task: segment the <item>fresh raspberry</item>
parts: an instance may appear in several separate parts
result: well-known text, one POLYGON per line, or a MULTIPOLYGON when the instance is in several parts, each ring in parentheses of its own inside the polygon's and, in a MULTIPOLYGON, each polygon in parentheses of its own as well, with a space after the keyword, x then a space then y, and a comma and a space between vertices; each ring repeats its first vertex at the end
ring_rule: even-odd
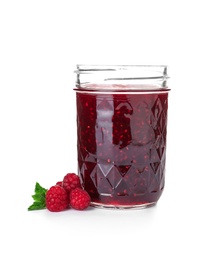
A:
POLYGON ((63 182, 61 181, 59 181, 55 184, 62 187, 63 186, 63 182))
POLYGON ((70 206, 75 209, 79 210, 83 210, 87 208, 90 204, 90 197, 88 193, 84 190, 80 188, 76 188, 70 192, 70 206))
POLYGON ((46 196, 46 206, 48 210, 54 212, 58 212, 63 210, 67 208, 69 204, 69 198, 67 193, 64 188, 57 185, 56 185, 54 186, 53 186, 47 191, 46 196))
POLYGON ((78 187, 82 188, 81 187, 79 176, 74 173, 69 173, 65 175, 63 180, 63 184, 62 185, 65 190, 69 193, 70 193, 70 191, 78 187))

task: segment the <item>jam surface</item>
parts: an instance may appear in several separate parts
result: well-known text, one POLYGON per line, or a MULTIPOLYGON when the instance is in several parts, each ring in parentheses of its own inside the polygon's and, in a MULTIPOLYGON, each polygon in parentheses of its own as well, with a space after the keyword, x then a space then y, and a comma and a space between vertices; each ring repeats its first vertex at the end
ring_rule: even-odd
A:
POLYGON ((166 153, 167 109, 168 107, 168 92, 134 93, 105 93, 83 92, 76 92, 77 102, 77 126, 78 138, 77 142, 78 152, 78 169, 82 184, 84 188, 91 196, 92 202, 104 205, 125 206, 149 204, 157 202, 164 188, 164 180, 166 153))

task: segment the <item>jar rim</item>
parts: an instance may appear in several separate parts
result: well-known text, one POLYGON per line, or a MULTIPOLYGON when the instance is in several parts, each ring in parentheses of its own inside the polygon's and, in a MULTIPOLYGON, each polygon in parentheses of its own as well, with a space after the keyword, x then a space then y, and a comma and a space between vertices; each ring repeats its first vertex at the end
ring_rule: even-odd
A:
POLYGON ((121 91, 125 89, 132 90, 137 90, 141 89, 148 90, 167 90, 167 85, 166 85, 168 77, 167 71, 168 65, 105 65, 101 64, 97 65, 85 64, 77 64, 75 72, 77 76, 76 87, 77 89, 100 90, 102 86, 104 90, 119 90, 121 91))
POLYGON ((150 65, 138 64, 134 65, 126 64, 128 65, 120 64, 122 65, 116 64, 77 64, 76 66, 76 70, 73 72, 78 73, 88 71, 112 71, 120 69, 135 69, 133 68, 140 69, 149 69, 157 68, 166 69, 169 67, 166 65, 150 65))

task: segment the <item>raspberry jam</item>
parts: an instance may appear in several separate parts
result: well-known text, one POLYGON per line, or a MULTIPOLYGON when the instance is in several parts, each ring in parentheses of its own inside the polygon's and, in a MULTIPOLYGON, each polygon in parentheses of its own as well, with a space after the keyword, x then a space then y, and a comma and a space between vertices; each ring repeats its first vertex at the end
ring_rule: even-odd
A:
POLYGON ((147 207, 156 203, 160 197, 164 188, 165 172, 168 97, 168 89, 155 89, 150 85, 145 85, 143 90, 141 85, 135 85, 133 90, 130 85, 112 85, 108 86, 100 84, 98 85, 88 85, 88 88, 80 89, 76 89, 77 123, 78 172, 83 186, 90 196, 92 205, 98 207, 126 208, 147 207))

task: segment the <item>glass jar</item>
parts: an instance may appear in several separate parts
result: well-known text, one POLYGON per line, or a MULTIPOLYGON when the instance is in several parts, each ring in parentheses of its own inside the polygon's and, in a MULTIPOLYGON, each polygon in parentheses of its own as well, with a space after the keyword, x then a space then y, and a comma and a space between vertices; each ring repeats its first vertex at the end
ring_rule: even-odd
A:
POLYGON ((167 85, 167 66, 135 65, 77 65, 76 73, 77 77, 75 92, 76 90, 77 122, 78 173, 83 187, 91 197, 91 205, 96 207, 111 208, 145 208, 156 204, 164 189, 165 175, 166 149, 167 123, 168 95, 169 89, 167 85))

